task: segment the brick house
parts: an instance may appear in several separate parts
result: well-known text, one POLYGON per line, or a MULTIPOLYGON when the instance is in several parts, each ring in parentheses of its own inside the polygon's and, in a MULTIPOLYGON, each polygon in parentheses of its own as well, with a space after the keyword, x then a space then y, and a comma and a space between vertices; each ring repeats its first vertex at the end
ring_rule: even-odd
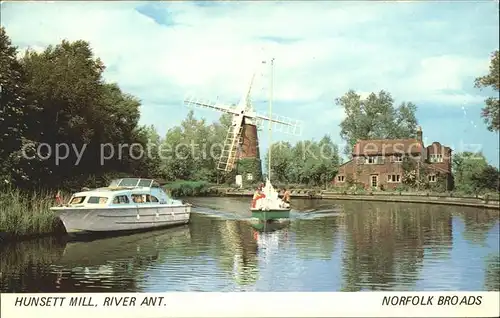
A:
POLYGON ((421 127, 418 127, 416 138, 401 139, 360 140, 353 146, 352 159, 341 165, 337 175, 333 181, 335 187, 345 187, 355 182, 363 185, 367 189, 371 188, 384 189, 394 189, 402 184, 404 171, 403 162, 407 158, 412 158, 417 167, 415 172, 430 185, 435 184, 440 181, 448 191, 453 187, 451 164, 452 149, 434 141, 431 145, 424 147, 421 127))

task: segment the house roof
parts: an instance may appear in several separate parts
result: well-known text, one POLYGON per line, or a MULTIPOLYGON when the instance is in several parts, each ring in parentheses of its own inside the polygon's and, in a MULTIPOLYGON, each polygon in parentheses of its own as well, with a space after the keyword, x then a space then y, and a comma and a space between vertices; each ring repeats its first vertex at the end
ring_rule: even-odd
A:
POLYGON ((339 167, 341 167, 350 163, 354 160, 352 159, 349 160, 339 165, 339 167))
POLYGON ((408 154, 420 154, 423 150, 423 143, 414 138, 409 139, 382 139, 364 140, 360 140, 354 145, 352 154, 355 156, 372 155, 379 155, 408 154))

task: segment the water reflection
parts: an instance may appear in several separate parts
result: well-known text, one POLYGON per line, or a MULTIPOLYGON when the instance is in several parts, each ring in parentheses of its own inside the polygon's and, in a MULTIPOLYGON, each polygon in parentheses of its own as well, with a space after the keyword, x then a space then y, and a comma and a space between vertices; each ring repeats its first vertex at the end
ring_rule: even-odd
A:
POLYGON ((262 221, 250 221, 249 223, 255 231, 263 233, 270 233, 287 228, 290 224, 290 220, 286 219, 282 219, 284 220, 262 221))
POLYGON ((450 213, 438 207, 430 205, 423 205, 417 210, 410 205, 358 203, 352 203, 345 206, 345 217, 346 247, 343 254, 344 266, 343 270, 344 282, 342 289, 348 291, 355 291, 365 289, 376 290, 399 289, 397 288, 413 289, 418 278, 425 252, 434 259, 447 258, 452 247, 452 225, 450 213))
POLYGON ((485 209, 463 209, 458 212, 456 212, 464 222, 465 228, 463 235, 466 240, 474 244, 478 244, 482 246, 485 246, 487 239, 487 235, 490 230, 496 225, 498 225, 498 211, 485 209))
MULTIPOLYGON (((297 206, 306 211, 289 221, 268 224, 251 222, 247 217, 247 201, 236 200, 231 213, 242 217, 229 219, 194 212, 189 226, 179 228, 85 242, 64 242, 54 239, 33 240, 1 247, 0 270, 1 291, 14 292, 144 291, 149 292, 176 291, 303 291, 414 290, 499 290, 499 222, 498 211, 422 205, 358 202, 338 202, 305 200, 297 206), (321 214, 318 210, 335 210, 336 214, 321 214)), ((206 201, 210 209, 219 209, 229 204, 227 199, 210 198, 206 201)), ((202 207, 204 199, 198 199, 197 205, 202 207)))
POLYGON ((486 258, 485 263, 486 270, 485 277, 485 290, 490 291, 496 291, 500 290, 500 257, 498 253, 492 253, 486 258))
POLYGON ((64 250, 64 243, 57 239, 51 238, 44 238, 42 239, 22 242, 0 246, 0 291, 21 292, 55 291, 55 286, 59 277, 56 273, 52 273, 49 268, 51 264, 57 261, 61 256, 64 250), (51 286, 46 291, 43 286, 51 286))

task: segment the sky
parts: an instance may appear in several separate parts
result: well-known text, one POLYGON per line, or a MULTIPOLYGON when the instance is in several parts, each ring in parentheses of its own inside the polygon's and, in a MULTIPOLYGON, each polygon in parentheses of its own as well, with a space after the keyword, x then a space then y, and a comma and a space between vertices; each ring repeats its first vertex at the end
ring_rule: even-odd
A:
MULTIPOLYGON (((141 124, 154 125, 162 136, 185 117, 190 109, 183 104, 184 97, 189 96, 232 104, 237 103, 245 90, 252 72, 257 72, 252 98, 256 112, 267 113, 271 67, 258 63, 274 58, 273 113, 302 120, 302 136, 292 136, 277 132, 273 134, 273 141, 281 140, 294 142, 301 139, 318 139, 327 134, 342 146, 339 124, 346 115, 333 101, 352 89, 363 95, 384 90, 391 93, 397 104, 409 100, 417 105, 417 119, 422 127, 425 145, 438 141, 450 147, 455 151, 483 151, 491 165, 499 166, 499 135, 488 131, 480 116, 484 98, 494 95, 491 91, 474 89, 473 78, 487 74, 491 53, 499 47, 498 1, 382 1, 260 1, 192 2, 186 1, 164 2, 127 1, 91 2, 35 1, 1 3, 1 22, 14 44, 23 50, 29 47, 37 51, 66 39, 71 41, 83 39, 90 42, 94 52, 107 66, 104 76, 106 80, 118 83, 123 90, 141 99, 141 124)), ((220 114, 210 110, 194 109, 196 117, 217 120, 220 114)), ((260 135, 261 153, 265 153, 269 140, 264 130, 260 135)))

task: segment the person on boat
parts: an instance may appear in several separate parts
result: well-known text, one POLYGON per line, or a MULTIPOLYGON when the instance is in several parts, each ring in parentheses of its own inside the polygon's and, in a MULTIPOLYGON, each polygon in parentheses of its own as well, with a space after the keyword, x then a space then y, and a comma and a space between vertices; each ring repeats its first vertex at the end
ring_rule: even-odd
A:
POLYGON ((61 196, 60 190, 59 192, 58 190, 55 196, 56 204, 58 205, 62 205, 63 203, 61 196))
POLYGON ((262 190, 264 186, 263 184, 260 184, 254 193, 254 195, 252 201, 252 208, 255 208, 258 200, 266 197, 262 190))
POLYGON ((134 203, 143 203, 142 196, 143 195, 132 195, 132 199, 134 203))
POLYGON ((288 204, 290 203, 290 193, 285 187, 283 190, 283 201, 288 204))

